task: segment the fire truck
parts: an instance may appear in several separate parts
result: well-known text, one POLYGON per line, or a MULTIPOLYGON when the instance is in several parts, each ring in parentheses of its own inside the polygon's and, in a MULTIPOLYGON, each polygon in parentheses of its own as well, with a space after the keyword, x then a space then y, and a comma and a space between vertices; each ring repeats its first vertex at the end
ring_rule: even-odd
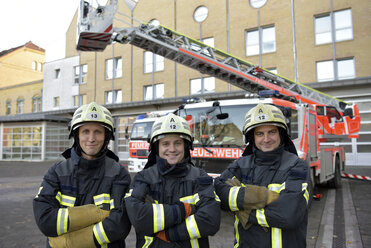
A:
POLYGON ((108 44, 113 41, 125 44, 130 44, 162 56, 173 61, 229 83, 244 90, 250 95, 255 95, 257 98, 187 104, 182 106, 176 111, 188 121, 195 137, 194 148, 192 156, 197 166, 203 167, 213 172, 217 173, 225 169, 229 162, 241 156, 244 146, 242 136, 243 119, 246 112, 260 102, 274 104, 283 110, 290 128, 290 133, 299 155, 303 160, 307 161, 311 169, 312 185, 328 182, 335 187, 339 187, 341 182, 341 172, 346 165, 344 147, 333 145, 343 139, 357 138, 360 127, 360 116, 358 106, 354 104, 350 104, 300 83, 291 80, 196 40, 164 26, 141 23, 137 26, 131 26, 117 29, 113 27, 109 41, 103 41, 97 33, 104 35, 108 29, 107 22, 100 20, 100 13, 106 6, 108 10, 116 8, 117 1, 112 0, 105 6, 101 6, 97 9, 90 7, 79 10, 83 18, 79 20, 80 33, 76 49, 86 51, 102 51, 102 42, 108 44))
MULTIPOLYGON (((128 168, 129 172, 137 172, 142 170, 146 164, 149 151, 149 145, 148 140, 150 137, 152 126, 156 119, 171 112, 175 110, 167 110, 165 111, 156 111, 144 114, 137 117, 133 124, 132 129, 130 134, 129 145, 129 151, 128 168)), ((129 138, 129 134, 127 132, 125 137, 129 138)))

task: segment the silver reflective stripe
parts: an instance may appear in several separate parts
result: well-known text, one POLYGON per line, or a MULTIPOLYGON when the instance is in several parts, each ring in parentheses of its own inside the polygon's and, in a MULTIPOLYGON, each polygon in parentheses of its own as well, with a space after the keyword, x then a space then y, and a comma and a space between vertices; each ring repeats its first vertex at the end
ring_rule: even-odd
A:
POLYGON ((94 226, 93 230, 95 237, 100 245, 102 245, 106 243, 110 243, 110 242, 104 231, 104 229, 102 223, 102 222, 97 223, 99 224, 94 225, 94 226))
POLYGON ((264 213, 264 209, 257 209, 256 212, 256 217, 258 221, 259 225, 263 226, 264 227, 269 227, 268 222, 267 224, 266 218, 264 213))
POLYGON ((191 204, 195 204, 200 200, 199 197, 198 193, 196 193, 196 194, 180 198, 179 200, 182 202, 191 204))
POLYGON ((95 205, 101 205, 105 203, 108 204, 110 203, 110 194, 101 194, 93 197, 95 205))
POLYGON ((68 209, 66 208, 61 208, 58 210, 57 225, 57 231, 58 235, 59 235, 63 234, 67 232, 68 214, 68 209))
POLYGON ((191 246, 193 248, 199 248, 199 246, 198 239, 192 239, 190 240, 191 246))
POLYGON ((153 242, 154 238, 149 236, 144 236, 145 243, 144 244, 142 247, 143 248, 148 248, 152 242, 153 242))
POLYGON ((152 204, 153 208, 153 215, 154 229, 154 233, 158 232, 164 229, 164 212, 163 205, 161 204, 152 204))
POLYGON ((237 205, 237 199, 238 193, 240 189, 240 187, 234 186, 230 188, 229 195, 229 206, 232 211, 238 211, 239 209, 237 205))
POLYGON ((194 215, 190 215, 186 220, 186 225, 187 229, 190 239, 196 239, 201 237, 196 221, 194 215))
POLYGON ((273 248, 282 248, 282 230, 279 228, 272 228, 271 231, 272 247, 273 248))
POLYGON ((64 195, 60 192, 58 192, 56 196, 56 199, 59 201, 60 205, 69 207, 73 207, 75 203, 76 198, 71 196, 65 195, 64 195))

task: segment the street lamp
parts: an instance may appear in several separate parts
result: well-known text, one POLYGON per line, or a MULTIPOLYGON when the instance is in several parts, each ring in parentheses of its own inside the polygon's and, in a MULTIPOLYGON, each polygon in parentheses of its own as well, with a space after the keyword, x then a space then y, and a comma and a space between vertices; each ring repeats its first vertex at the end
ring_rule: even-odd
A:
POLYGON ((257 9, 258 23, 258 27, 259 45, 259 66, 262 66, 262 38, 260 24, 260 8, 264 6, 267 1, 268 0, 249 0, 251 7, 257 9))

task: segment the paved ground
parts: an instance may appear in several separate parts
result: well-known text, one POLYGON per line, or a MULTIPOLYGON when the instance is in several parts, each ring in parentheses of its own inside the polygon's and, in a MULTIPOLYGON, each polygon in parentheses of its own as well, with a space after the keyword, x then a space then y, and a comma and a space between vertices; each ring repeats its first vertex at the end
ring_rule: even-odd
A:
MULTIPOLYGON (((0 160, 0 217, 1 221, 0 236, 0 247, 45 247, 45 239, 40 232, 35 223, 32 210, 32 200, 38 189, 43 175, 52 163, 6 162, 0 160)), ((371 208, 369 207, 371 203, 371 182, 343 179, 349 181, 350 188, 357 217, 361 238, 363 243, 363 247, 371 247, 371 208)), ((314 201, 310 211, 309 218, 307 238, 308 247, 315 247, 317 239, 320 235, 319 231, 323 217, 326 194, 321 201, 314 201)), ((233 219, 231 215, 223 212, 221 228, 217 234, 210 239, 211 247, 220 248, 232 247, 233 241, 233 219)), ((348 167, 347 173, 371 176, 371 167, 348 167)), ((127 240, 127 247, 135 247, 135 235, 133 229, 127 240)), ((319 189, 325 193, 327 189, 319 189)), ((347 247, 352 247, 350 243, 347 247)), ((334 243, 333 247, 337 247, 334 243)))

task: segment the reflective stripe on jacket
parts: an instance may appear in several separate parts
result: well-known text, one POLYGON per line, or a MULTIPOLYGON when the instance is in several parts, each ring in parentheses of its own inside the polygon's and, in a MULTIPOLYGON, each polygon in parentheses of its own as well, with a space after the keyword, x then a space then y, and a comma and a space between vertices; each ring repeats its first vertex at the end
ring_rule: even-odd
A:
POLYGON ((96 224, 93 230, 94 236, 97 242, 102 245, 108 244, 108 247, 125 247, 125 237, 129 234, 131 226, 123 203, 123 199, 129 187, 131 179, 129 174, 124 167, 111 158, 106 156, 92 166, 88 164, 81 165, 80 158, 71 150, 71 157, 61 162, 54 164, 45 175, 37 195, 33 201, 33 206, 36 223, 41 231, 45 236, 52 237, 58 236, 68 232, 69 219, 68 216, 68 207, 79 206, 89 204, 94 204, 105 210, 111 210, 110 215, 103 221, 96 224))
POLYGON ((158 170, 158 166, 154 165, 136 174, 130 193, 126 196, 125 200, 129 217, 136 230, 137 238, 137 247, 209 247, 208 236, 213 235, 218 231, 220 223, 220 201, 215 192, 212 178, 207 175, 204 171, 189 164, 183 164, 189 168, 186 175, 179 176, 173 175, 161 175, 158 170), (192 204, 197 209, 196 212, 184 220, 181 215, 179 204, 181 202, 192 204), (167 243, 156 237, 156 233, 165 229, 167 237, 171 242, 167 243), (146 194, 151 197, 152 203, 145 202, 146 194))
POLYGON ((254 224, 247 230, 244 229, 236 216, 234 225, 235 231, 235 242, 234 247, 257 247, 261 248, 284 247, 306 247, 306 236, 308 213, 307 205, 309 200, 308 189, 307 191, 309 177, 307 164, 295 155, 284 150, 280 163, 276 167, 267 165, 263 166, 254 164, 254 155, 250 155, 238 159, 234 162, 223 172, 219 178, 215 179, 215 185, 216 191, 220 198, 222 208, 229 211, 234 211, 243 210, 243 204, 245 192, 243 185, 240 187, 232 187, 224 183, 227 179, 235 177, 243 184, 252 184, 266 187, 280 194, 279 198, 264 208, 251 211, 248 222, 254 224))

